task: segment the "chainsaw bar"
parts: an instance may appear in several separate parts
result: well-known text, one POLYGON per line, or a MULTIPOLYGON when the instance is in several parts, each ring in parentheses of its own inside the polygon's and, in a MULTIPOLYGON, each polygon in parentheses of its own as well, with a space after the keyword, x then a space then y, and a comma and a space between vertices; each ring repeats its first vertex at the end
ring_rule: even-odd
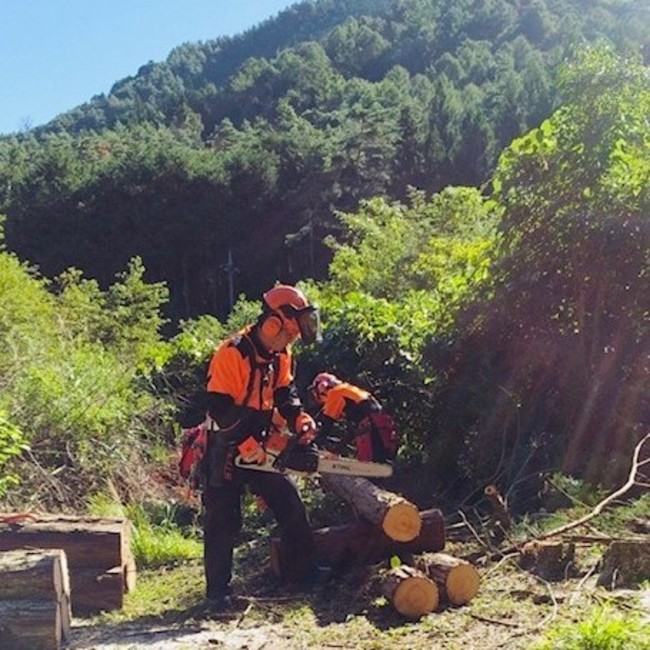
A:
POLYGON ((298 470, 287 467, 280 469, 276 466, 277 455, 267 449, 265 462, 262 464, 246 462, 239 454, 235 457, 234 462, 237 467, 259 471, 282 473, 287 472, 305 476, 322 474, 337 474, 366 477, 390 477, 394 470, 390 464, 368 462, 347 458, 338 457, 330 458, 322 456, 318 458, 316 470, 312 472, 298 470))

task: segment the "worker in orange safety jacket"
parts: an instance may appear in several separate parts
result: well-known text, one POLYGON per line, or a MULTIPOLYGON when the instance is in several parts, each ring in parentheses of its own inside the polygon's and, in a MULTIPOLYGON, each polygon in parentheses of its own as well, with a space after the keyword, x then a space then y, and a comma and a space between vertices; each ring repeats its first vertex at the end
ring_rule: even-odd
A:
POLYGON ((319 429, 317 441, 323 443, 331 433, 336 422, 346 421, 350 426, 348 428, 354 441, 357 459, 364 461, 385 462, 394 460, 399 444, 399 435, 393 418, 385 412, 378 400, 369 392, 351 383, 343 381, 332 373, 322 372, 316 375, 308 388, 312 398, 322 408, 316 416, 319 429))
POLYGON ((296 484, 285 474, 238 467, 233 462, 238 453, 248 463, 263 463, 265 459, 264 439, 269 429, 274 408, 288 422, 289 428, 298 438, 298 456, 302 452, 309 454, 316 431, 315 421, 305 410, 295 387, 291 346, 297 339, 310 343, 320 338, 319 309, 311 305, 302 291, 292 286, 279 284, 263 294, 263 310, 257 321, 224 340, 216 349, 209 364, 207 386, 208 440, 205 485, 203 492, 204 563, 207 602, 214 610, 224 610, 233 604, 231 589, 233 550, 241 525, 241 498, 246 486, 267 504, 280 526, 283 557, 287 558, 288 580, 297 587, 308 585, 316 570, 310 524, 296 484))

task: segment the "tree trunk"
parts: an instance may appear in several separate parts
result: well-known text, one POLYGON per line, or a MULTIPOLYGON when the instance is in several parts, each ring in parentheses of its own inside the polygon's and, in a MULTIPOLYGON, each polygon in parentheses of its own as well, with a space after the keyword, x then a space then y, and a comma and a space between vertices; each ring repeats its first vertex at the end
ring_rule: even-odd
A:
POLYGON ((629 587, 650 579, 650 542, 646 539, 614 540, 605 552, 603 559, 603 568, 598 580, 598 584, 610 588, 629 587))
POLYGON ((519 563, 521 567, 548 581, 561 581, 575 573, 575 564, 574 559, 575 545, 571 543, 567 544, 561 541, 548 539, 550 540, 535 540, 525 543, 521 549, 519 563))
POLYGON ((419 535, 422 524, 417 507, 398 494, 380 488, 365 478, 330 474, 320 476, 321 483, 324 487, 331 490, 348 503, 366 520, 381 527, 384 532, 390 539, 401 542, 409 542, 413 540, 419 535))
MULTIPOLYGON (((409 542, 398 542, 389 538, 377 525, 364 521, 313 530, 313 536, 316 556, 318 563, 339 570, 348 567, 378 561, 393 555, 399 555, 441 551, 445 544, 445 532, 443 515, 437 508, 419 512, 422 524, 419 536, 409 542)), ((282 554, 280 537, 272 537, 270 547, 271 567, 276 575, 283 575, 285 564, 282 554)))
POLYGON ((490 484, 484 488, 484 493, 490 504, 492 511, 492 520, 495 525, 499 526, 502 531, 508 531, 511 526, 511 520, 506 500, 503 498, 495 485, 490 484))
POLYGON ((467 561, 444 553, 434 553, 424 555, 415 561, 415 567, 421 571, 435 582, 439 586, 441 600, 445 601, 453 605, 462 605, 470 601, 478 592, 480 580, 477 569, 467 561))
POLYGON ((416 620, 436 609, 439 603, 439 595, 438 588, 434 582, 420 571, 410 566, 403 565, 392 569, 383 576, 381 584, 381 591, 390 601, 398 612, 409 619, 416 620))
POLYGON ((48 550, 15 550, 0 553, 0 600, 27 599, 57 599, 63 594, 69 594, 70 590, 67 565, 65 553, 60 549, 48 550))

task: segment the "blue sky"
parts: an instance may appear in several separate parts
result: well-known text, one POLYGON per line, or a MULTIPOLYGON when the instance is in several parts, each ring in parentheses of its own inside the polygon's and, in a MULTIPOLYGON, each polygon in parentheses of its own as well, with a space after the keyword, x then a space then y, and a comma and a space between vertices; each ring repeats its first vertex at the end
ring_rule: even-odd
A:
POLYGON ((135 74, 140 66, 148 62, 165 60, 171 50, 182 43, 213 39, 219 36, 238 34, 294 4, 298 0, 0 0, 0 135, 40 125, 99 94, 108 92, 116 81, 135 74))

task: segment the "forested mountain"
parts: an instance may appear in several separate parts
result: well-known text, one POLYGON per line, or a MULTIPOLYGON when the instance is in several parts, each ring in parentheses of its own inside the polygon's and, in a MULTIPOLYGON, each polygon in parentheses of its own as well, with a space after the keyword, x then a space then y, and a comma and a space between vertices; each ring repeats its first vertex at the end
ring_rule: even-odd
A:
POLYGON ((51 277, 74 265, 106 287, 136 254, 142 257, 150 281, 165 280, 170 290, 170 320, 208 312, 225 315, 233 298, 229 289, 255 296, 272 281, 324 276, 331 255, 322 238, 341 229, 334 211, 355 209, 361 199, 377 196, 403 199, 410 184, 431 194, 448 185, 480 186, 493 170, 499 153, 517 136, 540 124, 561 101, 554 79, 556 66, 583 43, 605 39, 623 53, 637 53, 648 41, 648 8, 639 0, 320 0, 299 3, 241 36, 178 46, 165 62, 144 64, 136 76, 118 81, 107 96, 96 97, 40 128, 0 140, 0 213, 6 213, 6 245, 51 277))

